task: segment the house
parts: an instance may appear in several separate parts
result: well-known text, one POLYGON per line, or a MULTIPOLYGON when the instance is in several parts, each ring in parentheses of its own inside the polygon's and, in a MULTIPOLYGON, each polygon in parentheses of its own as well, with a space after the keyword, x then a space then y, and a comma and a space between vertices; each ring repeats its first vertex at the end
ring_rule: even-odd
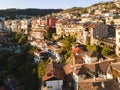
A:
POLYGON ((33 29, 39 26, 39 23, 37 18, 32 18, 31 21, 31 29, 33 29))
POLYGON ((85 62, 85 63, 90 64, 94 62, 97 62, 98 58, 96 57, 98 57, 98 53, 94 51, 92 52, 86 52, 83 57, 83 58, 85 62))
MULTIPOLYGON (((80 88, 84 90, 88 90, 88 88, 89 86, 90 90, 105 90, 103 89, 97 89, 101 87, 99 87, 95 88, 93 83, 101 82, 102 83, 103 81, 106 82, 110 80, 110 81, 112 80, 118 85, 117 82, 113 80, 113 79, 110 75, 111 75, 109 71, 108 73, 108 68, 110 71, 109 65, 110 67, 111 62, 115 62, 113 61, 115 60, 109 59, 106 60, 97 62, 90 64, 84 64, 86 63, 80 64, 76 64, 72 66, 73 67, 69 69, 69 72, 73 72, 73 75, 75 83, 76 90, 79 90, 80 88), (109 76, 108 74, 109 73, 109 76)), ((111 88, 111 87, 107 86, 105 87, 107 88, 111 88)), ((112 89, 109 90, 112 90, 113 89, 113 86, 112 89)), ((97 85, 96 83, 95 87, 97 85)), ((116 87, 118 88, 118 86, 116 87)))
POLYGON ((120 62, 115 62, 117 63, 112 63, 110 67, 111 67, 111 74, 112 74, 114 78, 116 78, 119 84, 120 84, 120 71, 119 73, 120 69, 120 62))
POLYGON ((45 30, 35 30, 30 32, 29 33, 28 40, 43 39, 44 39, 44 34, 45 30))
POLYGON ((49 18, 49 26, 52 27, 50 26, 55 26, 55 24, 57 20, 56 18, 49 18))
POLYGON ((42 90, 44 90, 45 87, 46 89, 47 90, 64 90, 62 89, 63 85, 63 81, 65 78, 64 77, 64 73, 62 69, 62 66, 61 65, 54 62, 50 62, 47 66, 45 75, 43 76, 42 77, 42 81, 43 87, 42 85, 42 90))
POLYGON ((72 46, 73 59, 73 64, 77 64, 84 63, 84 62, 83 58, 82 58, 85 52, 85 49, 84 51, 81 45, 81 48, 78 44, 78 46, 72 46))
POLYGON ((92 17, 82 17, 81 20, 82 23, 90 22, 93 21, 92 17))
POLYGON ((113 80, 106 80, 102 78, 96 78, 95 80, 93 79, 82 80, 78 82, 78 90, 82 89, 83 90, 88 90, 89 87, 89 90, 119 90, 119 85, 116 81, 112 79, 113 80))
POLYGON ((36 21, 38 21, 40 26, 47 26, 48 24, 48 18, 44 17, 45 18, 40 18, 36 21))
POLYGON ((38 42, 37 47, 43 50, 47 50, 46 49, 48 45, 47 46, 47 41, 45 40, 36 39, 35 41, 38 42))
POLYGON ((40 49, 36 49, 34 52, 34 62, 38 64, 39 62, 43 60, 47 60, 49 56, 48 57, 48 52, 44 51, 40 49))
POLYGON ((88 40, 87 39, 89 38, 87 38, 89 34, 88 31, 84 31, 86 30, 82 31, 79 31, 76 36, 76 42, 86 45, 86 44, 88 40))
POLYGON ((72 65, 68 64, 64 65, 59 63, 54 62, 50 62, 50 64, 49 62, 46 69, 46 73, 45 74, 42 78, 42 90, 70 90, 70 88, 72 85, 73 79, 71 71, 72 69, 72 65))
POLYGON ((55 44, 51 44, 53 45, 48 45, 46 49, 48 53, 49 53, 51 57, 54 57, 54 61, 59 62, 62 60, 63 60, 63 55, 57 51, 61 51, 59 50, 61 49, 59 45, 55 44))
POLYGON ((113 25, 120 25, 120 22, 119 22, 120 21, 120 18, 115 16, 115 15, 113 16, 106 17, 106 23, 107 25, 111 25, 111 22, 113 25), (113 23, 112 22, 113 22, 113 23))
POLYGON ((101 15, 102 13, 102 11, 100 10, 95 10, 94 14, 97 15, 101 15))

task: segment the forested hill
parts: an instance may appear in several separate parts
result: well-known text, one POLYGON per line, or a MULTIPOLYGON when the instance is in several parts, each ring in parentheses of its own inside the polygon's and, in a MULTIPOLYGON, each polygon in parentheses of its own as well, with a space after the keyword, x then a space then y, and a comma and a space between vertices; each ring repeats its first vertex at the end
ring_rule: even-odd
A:
POLYGON ((7 19, 13 19, 26 17, 37 16, 44 16, 48 14, 55 13, 62 11, 62 9, 15 9, 14 8, 10 9, 0 10, 0 17, 5 17, 7 19))

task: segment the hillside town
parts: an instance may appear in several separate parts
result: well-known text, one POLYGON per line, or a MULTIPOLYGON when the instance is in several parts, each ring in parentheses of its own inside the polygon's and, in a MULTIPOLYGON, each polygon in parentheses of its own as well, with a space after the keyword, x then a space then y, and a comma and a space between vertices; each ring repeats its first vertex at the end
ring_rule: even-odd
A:
MULTIPOLYGON (((7 62, 10 62, 5 66, 0 64, 0 77, 4 78, 0 87, 0 90, 35 90, 34 87, 38 90, 97 90, 120 90, 120 0, 113 0, 113 1, 95 4, 86 8, 80 8, 74 7, 70 9, 64 10, 58 13, 54 13, 44 16, 40 17, 36 17, 27 19, 27 18, 11 20, 7 20, 6 21, 4 17, 0 17, 0 52, 7 51, 8 56, 14 55, 14 57, 9 58, 7 62), (24 84, 29 83, 32 85, 34 85, 34 80, 37 84, 37 85, 32 87, 34 89, 26 89, 26 87, 30 87, 28 84, 25 88, 24 84), (27 81, 27 79, 32 72, 35 75, 30 76, 31 82, 27 81), (5 73, 4 69, 9 68, 5 73), (28 59, 25 62, 24 59, 28 59), (25 65, 22 65, 23 61, 25 65), (23 76, 19 77, 19 75, 23 75, 23 76), (24 71, 24 75, 23 74, 22 70, 24 71), (21 80, 24 78, 26 80, 21 80), (14 74, 11 72, 15 72, 14 74), (22 64, 17 63, 19 62, 22 64)), ((0 61, 0 63, 4 63, 4 61, 0 61)), ((0 58, 2 58, 2 55, 0 55, 0 58)), ((6 58, 6 56, 3 57, 6 58)))

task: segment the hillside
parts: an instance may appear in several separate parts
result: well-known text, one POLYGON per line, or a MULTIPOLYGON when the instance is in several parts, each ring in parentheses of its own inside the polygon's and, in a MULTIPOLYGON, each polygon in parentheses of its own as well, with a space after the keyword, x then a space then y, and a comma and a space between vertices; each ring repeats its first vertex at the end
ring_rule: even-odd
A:
POLYGON ((62 9, 13 9, 15 8, 11 9, 0 10, 0 17, 5 17, 7 19, 13 19, 27 17, 28 18, 34 16, 44 16, 48 14, 55 13, 62 11, 62 9))
POLYGON ((96 10, 100 9, 103 10, 103 9, 107 10, 116 9, 120 9, 114 4, 115 3, 111 1, 109 2, 100 2, 92 5, 88 7, 75 7, 63 10, 63 11, 60 12, 65 13, 72 13, 70 12, 75 13, 80 13, 78 14, 88 13, 90 9, 92 10, 96 10))

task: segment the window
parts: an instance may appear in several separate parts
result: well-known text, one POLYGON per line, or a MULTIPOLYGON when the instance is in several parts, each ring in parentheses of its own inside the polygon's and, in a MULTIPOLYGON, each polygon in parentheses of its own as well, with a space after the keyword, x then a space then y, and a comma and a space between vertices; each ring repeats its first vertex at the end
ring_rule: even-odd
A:
POLYGON ((47 88, 52 88, 52 86, 48 86, 47 88))

